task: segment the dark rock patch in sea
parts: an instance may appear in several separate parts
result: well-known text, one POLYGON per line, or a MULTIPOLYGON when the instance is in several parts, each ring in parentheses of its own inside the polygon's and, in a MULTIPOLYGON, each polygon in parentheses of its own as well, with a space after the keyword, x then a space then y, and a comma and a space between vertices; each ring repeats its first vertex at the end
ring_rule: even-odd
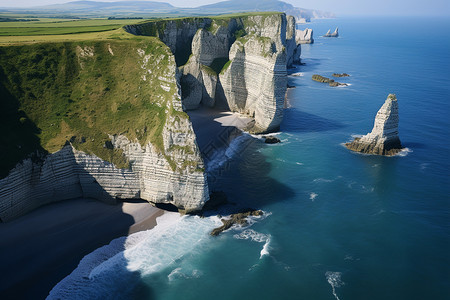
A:
POLYGON ((240 212, 235 214, 230 215, 230 219, 226 219, 222 218, 223 225, 212 230, 210 234, 210 235, 215 236, 230 228, 235 224, 237 224, 243 226, 248 225, 247 217, 252 216, 262 216, 263 214, 264 213, 260 210, 250 209, 245 209, 240 212))

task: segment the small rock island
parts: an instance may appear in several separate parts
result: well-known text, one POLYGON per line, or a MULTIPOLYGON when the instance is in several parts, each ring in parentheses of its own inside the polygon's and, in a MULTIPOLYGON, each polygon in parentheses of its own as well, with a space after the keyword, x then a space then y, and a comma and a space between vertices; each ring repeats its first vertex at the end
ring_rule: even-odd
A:
POLYGON ((335 30, 332 34, 330 29, 329 31, 328 29, 328 32, 323 36, 326 37, 338 37, 339 35, 337 26, 335 30))
POLYGON ((360 138, 356 138, 350 143, 346 143, 345 146, 349 149, 353 151, 369 154, 391 156, 397 154, 403 149, 398 135, 398 124, 399 120, 398 113, 398 103, 395 94, 389 94, 384 104, 377 113, 372 131, 360 138))
POLYGON ((328 78, 317 74, 315 74, 312 76, 312 80, 323 83, 328 83, 330 87, 344 86, 348 86, 348 84, 344 83, 342 83, 338 82, 333 79, 328 78))
POLYGON ((335 77, 350 77, 350 75, 346 73, 333 73, 332 76, 335 77))

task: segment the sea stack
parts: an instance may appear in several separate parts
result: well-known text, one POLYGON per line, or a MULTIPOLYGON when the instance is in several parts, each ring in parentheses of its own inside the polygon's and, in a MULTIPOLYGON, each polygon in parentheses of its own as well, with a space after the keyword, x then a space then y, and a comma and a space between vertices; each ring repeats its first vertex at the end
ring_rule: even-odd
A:
POLYGON ((345 146, 349 149, 358 152, 369 154, 392 156, 396 154, 402 150, 402 146, 398 134, 398 124, 399 120, 398 113, 398 102, 395 94, 389 94, 384 104, 377 113, 372 131, 366 135, 360 138, 355 138, 355 140, 350 143, 346 143, 345 146))

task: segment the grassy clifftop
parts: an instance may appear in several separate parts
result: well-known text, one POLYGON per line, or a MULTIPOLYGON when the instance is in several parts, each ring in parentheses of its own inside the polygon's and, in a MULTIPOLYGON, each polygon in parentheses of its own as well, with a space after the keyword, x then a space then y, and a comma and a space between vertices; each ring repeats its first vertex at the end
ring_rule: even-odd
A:
POLYGON ((67 141, 71 141, 77 149, 94 154, 105 160, 113 162, 119 167, 127 167, 128 163, 119 149, 110 149, 108 134, 123 134, 132 140, 136 139, 142 144, 152 142, 160 151, 164 151, 161 135, 168 114, 175 113, 171 107, 171 100, 178 91, 173 79, 173 69, 167 66, 176 64, 169 50, 159 39, 152 37, 133 37, 126 40, 113 39, 101 41, 59 42, 0 47, 0 132, 0 177, 4 177, 16 164, 34 152, 46 153, 59 150, 67 141), (161 82, 161 78, 172 78, 171 80, 161 82))

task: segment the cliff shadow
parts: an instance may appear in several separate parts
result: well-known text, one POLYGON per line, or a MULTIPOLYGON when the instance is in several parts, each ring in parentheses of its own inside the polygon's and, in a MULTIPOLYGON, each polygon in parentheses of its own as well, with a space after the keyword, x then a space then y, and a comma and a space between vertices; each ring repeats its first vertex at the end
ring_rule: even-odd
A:
POLYGON ((283 201, 294 197, 295 191, 274 178, 270 176, 271 166, 264 155, 260 150, 264 147, 271 147, 261 140, 239 130, 245 122, 227 112, 223 112, 213 109, 203 109, 196 111, 189 111, 194 130, 197 135, 197 142, 205 163, 210 193, 215 192, 225 192, 228 204, 221 206, 213 211, 205 212, 205 215, 214 214, 218 212, 222 214, 234 213, 246 208, 262 209, 273 202, 283 201), (229 117, 230 119, 223 122, 219 119, 229 117))
MULTIPOLYGON (((0 128, 1 132, 0 139, 0 179, 6 177, 11 169, 18 163, 24 159, 31 156, 35 160, 48 153, 42 147, 38 136, 40 129, 30 119, 24 111, 20 109, 20 102, 7 88, 4 83, 8 80, 2 68, 0 66, 0 94, 2 98, 0 102, 0 128)), ((33 98, 34 96, 31 92, 27 92, 25 97, 33 98)))
MULTIPOLYGON (((2 299, 44 299, 52 288, 75 269, 82 258, 98 248, 108 244, 114 239, 128 235, 131 227, 136 224, 135 217, 124 210, 123 203, 112 205, 90 198, 82 198, 51 203, 40 207, 23 216, 9 222, 0 224, 0 270, 2 277, 0 288, 2 299)), ((139 272, 129 272, 126 264, 120 267, 122 274, 126 274, 136 287, 131 292, 146 295, 146 299, 152 299, 152 289, 141 282, 139 272)), ((106 292, 107 288, 97 285, 97 293, 106 292)), ((100 193, 106 192, 98 185, 97 189, 100 193)), ((129 203, 135 203, 143 202, 142 200, 133 200, 129 203)), ((124 245, 120 245, 119 252, 125 250, 124 245)), ((90 176, 94 183, 94 178, 86 172, 83 176, 90 176)))
POLYGON ((295 108, 291 108, 284 111, 285 117, 281 124, 281 128, 283 132, 317 132, 334 130, 342 128, 346 126, 343 123, 301 111, 295 108))

